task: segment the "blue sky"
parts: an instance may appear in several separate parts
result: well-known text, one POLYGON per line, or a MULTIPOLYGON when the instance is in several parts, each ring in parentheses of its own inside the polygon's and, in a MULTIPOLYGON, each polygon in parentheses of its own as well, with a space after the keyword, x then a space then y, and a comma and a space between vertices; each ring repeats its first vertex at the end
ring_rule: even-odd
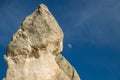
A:
POLYGON ((46 4, 56 19, 63 30, 65 35, 64 40, 64 49, 62 53, 76 69, 81 77, 82 80, 120 80, 120 1, 118 0, 0 0, 0 80, 2 80, 3 76, 5 76, 6 69, 6 65, 3 59, 3 56, 6 52, 6 48, 9 43, 11 39, 11 36, 16 32, 19 27, 19 26, 24 18, 35 10, 40 3, 42 3, 46 4), (72 44, 72 47, 69 47, 68 44, 72 44))

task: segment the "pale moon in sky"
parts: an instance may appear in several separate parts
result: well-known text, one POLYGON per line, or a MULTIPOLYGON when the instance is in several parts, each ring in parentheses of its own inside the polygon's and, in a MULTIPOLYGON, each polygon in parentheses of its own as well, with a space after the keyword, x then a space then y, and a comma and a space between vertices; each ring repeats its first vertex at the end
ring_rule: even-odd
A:
POLYGON ((70 48, 72 48, 72 44, 71 45, 70 43, 66 45, 70 48))

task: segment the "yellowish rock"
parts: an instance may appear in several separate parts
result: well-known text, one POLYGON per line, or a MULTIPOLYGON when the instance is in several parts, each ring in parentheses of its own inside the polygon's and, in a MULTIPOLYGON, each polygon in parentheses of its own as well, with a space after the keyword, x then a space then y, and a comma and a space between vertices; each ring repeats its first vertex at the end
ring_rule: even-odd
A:
POLYGON ((6 75, 7 76, 3 79, 6 80, 80 80, 80 79, 76 71, 75 70, 60 53, 62 51, 63 45, 63 36, 64 36, 62 31, 55 19, 50 12, 47 7, 43 4, 41 4, 31 15, 27 16, 16 33, 13 36, 12 40, 8 46, 7 53, 4 57, 7 63, 8 67, 6 75))

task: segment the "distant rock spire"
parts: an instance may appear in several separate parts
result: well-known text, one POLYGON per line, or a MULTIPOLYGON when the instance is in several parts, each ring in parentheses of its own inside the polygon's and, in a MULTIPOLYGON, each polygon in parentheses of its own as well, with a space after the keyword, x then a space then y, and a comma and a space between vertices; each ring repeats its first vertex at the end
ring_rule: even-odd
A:
POLYGON ((27 16, 16 33, 13 36, 12 40, 8 46, 7 50, 7 54, 4 57, 7 63, 8 67, 6 75, 7 76, 3 79, 6 80, 80 80, 80 79, 76 71, 75 70, 60 53, 62 51, 63 45, 63 36, 64 36, 62 31, 55 19, 49 11, 47 7, 43 4, 41 4, 31 15, 27 16))

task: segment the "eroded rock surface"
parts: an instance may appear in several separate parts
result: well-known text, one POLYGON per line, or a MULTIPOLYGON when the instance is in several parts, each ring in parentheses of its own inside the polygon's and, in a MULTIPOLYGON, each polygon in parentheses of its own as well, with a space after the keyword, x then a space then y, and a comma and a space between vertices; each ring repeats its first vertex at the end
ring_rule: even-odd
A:
POLYGON ((58 24, 52 15, 49 11, 47 7, 43 4, 41 4, 31 15, 27 16, 23 22, 22 23, 19 30, 14 34, 12 40, 8 46, 7 53, 5 56, 5 59, 7 63, 8 67, 6 75, 7 76, 3 79, 6 80, 80 80, 80 79, 76 71, 75 70, 60 53, 62 51, 63 45, 63 36, 64 36, 62 31, 58 24))

